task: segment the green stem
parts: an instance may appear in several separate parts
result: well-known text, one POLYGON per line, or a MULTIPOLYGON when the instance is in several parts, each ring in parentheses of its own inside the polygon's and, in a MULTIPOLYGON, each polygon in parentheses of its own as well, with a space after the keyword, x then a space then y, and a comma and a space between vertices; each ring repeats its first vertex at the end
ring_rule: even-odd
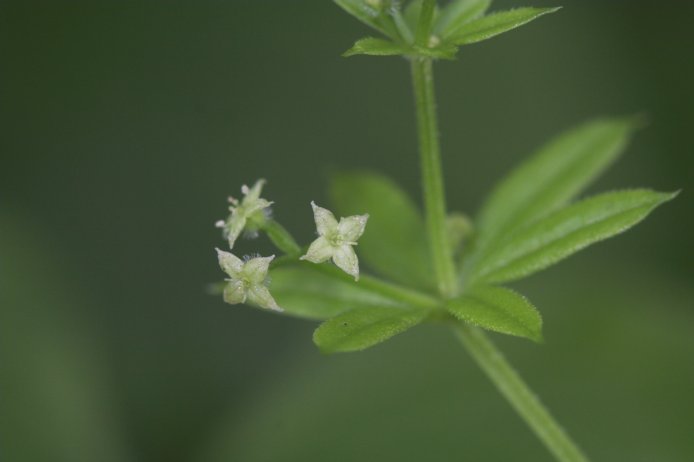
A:
POLYGON ((446 227, 446 206, 441 166, 435 103, 432 63, 432 59, 419 57, 411 59, 411 68, 416 106, 422 176, 422 181, 425 206, 427 232, 439 291, 445 297, 453 296, 456 291, 456 273, 450 249, 446 227))
POLYGON ((276 247, 285 253, 289 256, 294 257, 298 256, 301 252, 301 248, 287 230, 283 226, 273 219, 268 219, 262 226, 263 231, 265 231, 270 239, 276 247))
MULTIPOLYGON (((362 274, 359 279, 358 284, 363 287, 390 298, 415 306, 432 309, 439 307, 441 304, 439 299, 430 295, 382 280, 368 275, 362 274)), ((331 264, 312 264, 310 268, 336 278, 354 282, 350 277, 345 275, 343 271, 331 264)))
POLYGON ((489 378, 516 411, 531 428, 557 460, 563 462, 588 462, 587 458, 553 418, 548 411, 489 339, 485 333, 479 329, 458 323, 455 330, 457 336, 489 378))
MULTIPOLYGON (((428 238, 440 294, 445 297, 453 297, 459 288, 446 226, 446 208, 435 105, 432 59, 412 58, 411 67, 416 105, 424 198, 428 238)), ((586 458, 504 358, 502 354, 481 330, 458 323, 456 332, 460 340, 493 383, 556 458, 559 462, 588 462, 586 458)), ((428 18, 420 18, 420 29, 428 23, 428 18)))

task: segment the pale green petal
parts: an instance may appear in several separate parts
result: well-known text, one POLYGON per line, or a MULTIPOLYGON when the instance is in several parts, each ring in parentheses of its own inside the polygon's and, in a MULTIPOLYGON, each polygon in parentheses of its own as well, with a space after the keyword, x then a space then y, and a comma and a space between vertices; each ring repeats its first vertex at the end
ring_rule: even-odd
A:
POLYGON ((338 232, 341 238, 345 241, 354 243, 363 234, 369 215, 365 214, 363 215, 357 215, 344 218, 341 218, 338 228, 338 232))
POLYGON ((324 208, 317 206, 314 202, 310 202, 313 209, 315 222, 316 224, 317 230, 320 236, 324 236, 328 233, 336 232, 338 225, 337 221, 332 213, 328 210, 324 208))
POLYGON ((222 270, 226 273, 232 278, 237 278, 243 267, 244 266, 243 261, 231 253, 216 249, 218 256, 219 264, 222 270))
POLYGON ((258 200, 260 196, 263 187, 266 182, 267 181, 263 179, 259 179, 253 186, 254 187, 249 188, 245 184, 242 188, 242 192, 245 196, 243 202, 249 202, 258 200))
POLYGON ((246 217, 247 217, 256 212, 264 209, 271 206, 274 202, 261 198, 259 198, 252 201, 244 201, 243 209, 246 217))
POLYGON ((335 247, 331 245, 325 237, 321 236, 311 244, 306 254, 299 259, 303 260, 307 260, 314 263, 321 263, 331 258, 335 251, 335 247))
POLYGON ((238 304, 246 302, 246 289, 243 282, 238 280, 228 282, 224 289, 223 298, 226 303, 233 304, 238 304))
POLYGON ((227 240, 228 238, 229 247, 233 249, 235 242, 243 230, 246 224, 247 218, 244 213, 239 211, 240 209, 236 209, 233 213, 225 229, 226 235, 227 240))
POLYGON ((284 311, 277 304, 267 288, 261 284, 251 286, 248 292, 248 301, 251 303, 260 307, 269 309, 277 311, 284 311))
POLYGON ((243 268, 242 273, 246 280, 252 284, 261 284, 266 278, 270 262, 276 257, 274 255, 267 257, 261 257, 253 258, 246 262, 243 268))
POLYGON ((358 259, 351 245, 342 245, 335 250, 333 257, 333 261, 338 267, 358 280, 359 276, 359 268, 358 259))

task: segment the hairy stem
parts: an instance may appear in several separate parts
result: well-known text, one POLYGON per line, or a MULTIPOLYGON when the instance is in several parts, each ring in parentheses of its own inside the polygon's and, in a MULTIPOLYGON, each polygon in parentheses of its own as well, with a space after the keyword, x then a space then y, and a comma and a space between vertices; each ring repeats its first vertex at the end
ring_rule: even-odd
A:
POLYGON ((454 295, 456 291, 456 273, 450 249, 446 227, 446 205, 441 166, 436 113, 432 63, 432 59, 420 57, 411 59, 411 69, 415 96, 424 200, 428 238, 439 291, 446 298, 454 295))
POLYGON ((535 433, 557 460, 563 462, 588 462, 587 458, 553 418, 548 411, 489 339, 485 333, 479 329, 458 323, 455 328, 455 333, 474 359, 501 393, 535 433))

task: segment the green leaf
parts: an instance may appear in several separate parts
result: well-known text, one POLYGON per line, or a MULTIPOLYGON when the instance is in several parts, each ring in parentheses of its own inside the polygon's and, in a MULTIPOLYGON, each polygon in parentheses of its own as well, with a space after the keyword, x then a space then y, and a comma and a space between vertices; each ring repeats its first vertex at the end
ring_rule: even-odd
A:
POLYGON ((411 48, 406 46, 382 39, 369 37, 358 40, 349 50, 343 53, 344 58, 356 55, 389 56, 396 55, 404 55, 412 52, 411 48))
POLYGON ((370 217, 364 234, 360 239, 357 249, 361 258, 376 271, 393 280, 410 286, 430 289, 436 287, 427 245, 425 228, 422 216, 410 198, 394 183, 386 177, 370 173, 352 173, 337 175, 332 182, 331 197, 339 213, 345 215, 369 213, 370 217))
POLYGON ((552 140, 510 174, 496 187, 483 207, 477 221, 478 238, 475 244, 480 252, 485 247, 492 245, 500 238, 519 227, 530 223, 538 218, 563 206, 570 201, 597 177, 623 152, 629 138, 637 124, 635 118, 620 118, 618 119, 599 119, 582 125, 559 136, 552 140))
POLYGON ((329 319, 341 313, 355 308, 369 306, 403 306, 403 303, 373 290, 365 284, 361 284, 348 277, 344 277, 340 272, 327 270, 309 263, 301 263, 290 266, 284 266, 271 269, 270 274, 271 281, 269 289, 279 306, 283 309, 285 314, 302 318, 321 320, 329 319))
POLYGON ((487 10, 491 4, 491 0, 453 0, 446 5, 441 11, 434 26, 434 33, 444 40, 449 37, 465 24, 482 16, 487 10))
POLYGON ((459 297, 448 301, 446 306, 449 312, 459 319, 474 325, 497 332, 527 338, 538 342, 542 340, 542 319, 535 307, 523 296, 507 288, 490 286, 477 286, 459 297))
POLYGON ((474 268, 470 277, 471 284, 482 281, 499 283, 519 279, 545 268, 594 243, 621 233, 641 221, 656 207, 674 198, 678 193, 661 193, 643 189, 605 193, 579 202, 554 213, 515 233, 487 254, 474 268))
MULTIPOLYGON (((403 15, 406 23, 411 31, 416 31, 418 27, 423 0, 411 0, 405 9, 403 15)), ((438 5, 434 10, 434 21, 437 18, 439 11, 438 5)))
POLYGON ((394 38, 398 36, 393 19, 387 14, 390 7, 390 0, 371 1, 365 0, 334 0, 336 4, 348 13, 363 23, 389 37, 394 38))
POLYGON ((543 15, 557 11, 560 8, 519 8, 512 10, 497 12, 469 22, 458 27, 454 33, 447 37, 447 41, 457 45, 465 45, 479 42, 516 28, 529 22, 543 15))
POLYGON ((388 307, 370 307, 352 310, 327 321, 320 325, 314 333, 313 338, 314 342, 322 351, 327 353, 357 351, 362 350, 384 341, 420 323, 428 314, 428 310, 418 309, 408 309, 388 307))

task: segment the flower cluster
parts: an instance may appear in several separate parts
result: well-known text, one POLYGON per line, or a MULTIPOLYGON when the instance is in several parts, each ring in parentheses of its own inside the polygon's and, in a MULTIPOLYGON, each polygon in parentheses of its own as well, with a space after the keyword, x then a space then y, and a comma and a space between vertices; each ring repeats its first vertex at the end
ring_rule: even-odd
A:
MULTIPOLYGON (((369 215, 365 214, 341 218, 339 222, 330 211, 311 202, 313 210, 318 236, 300 259, 315 263, 321 263, 331 259, 335 265, 358 281, 359 275, 359 262, 353 248, 364 231, 369 215)), ((277 311, 282 311, 268 290, 269 280, 268 273, 270 264, 275 256, 263 257, 259 256, 249 257, 243 260, 231 253, 217 249, 220 268, 228 275, 223 293, 224 302, 231 304, 249 303, 260 307, 277 311)), ((260 179, 250 188, 245 185, 241 189, 244 196, 240 201, 229 197, 231 215, 227 219, 218 221, 215 226, 222 229, 231 250, 241 233, 254 236, 268 225, 272 202, 259 197, 266 180, 260 179)))

